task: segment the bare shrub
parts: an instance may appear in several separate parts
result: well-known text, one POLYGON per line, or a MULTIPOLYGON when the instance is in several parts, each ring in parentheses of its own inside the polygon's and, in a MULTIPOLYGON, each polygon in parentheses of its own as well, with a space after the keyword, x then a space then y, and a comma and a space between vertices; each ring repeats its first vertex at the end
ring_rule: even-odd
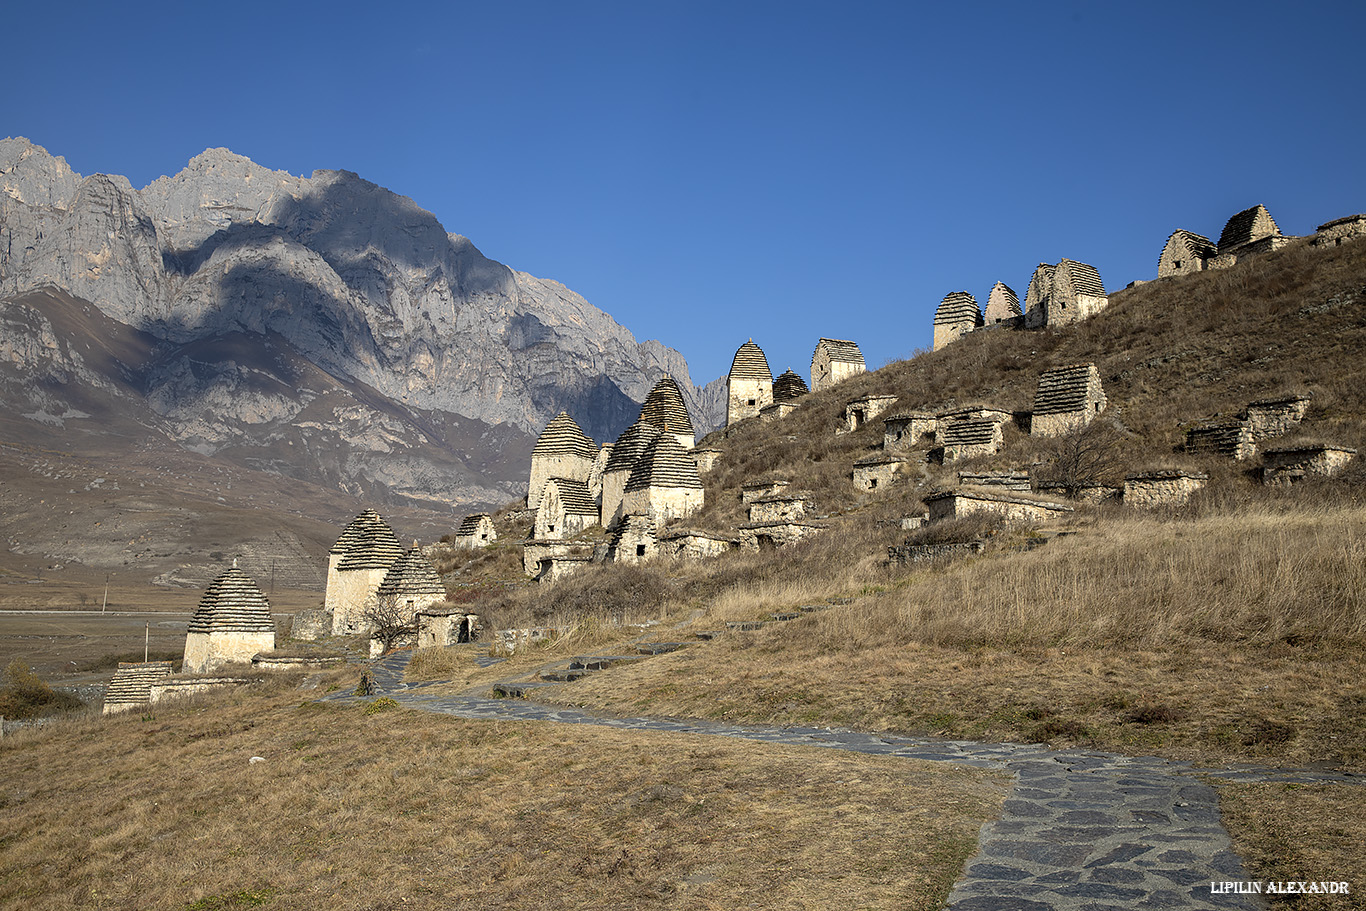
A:
POLYGON ((914 530, 904 539, 907 544, 926 545, 964 544, 985 539, 995 534, 1004 524, 1004 517, 993 513, 979 512, 970 515, 942 520, 914 530))
POLYGON ((1055 438, 1049 452, 1049 461, 1038 474, 1039 480, 1049 484, 1061 486, 1069 497, 1077 498, 1087 486, 1120 483, 1127 467, 1126 452, 1129 441, 1122 429, 1115 421, 1107 418, 1098 418, 1085 424, 1080 424, 1061 436, 1055 438))
POLYGON ((371 601, 361 615, 371 630, 371 638, 381 641, 385 653, 392 650, 400 640, 412 635, 416 631, 415 619, 412 615, 398 605, 397 599, 390 597, 381 597, 371 601))
POLYGON ((12 719, 29 719, 53 715, 74 710, 83 706, 83 702, 72 694, 55 691, 22 661, 17 660, 10 663, 5 670, 5 683, 0 688, 0 717, 12 719))

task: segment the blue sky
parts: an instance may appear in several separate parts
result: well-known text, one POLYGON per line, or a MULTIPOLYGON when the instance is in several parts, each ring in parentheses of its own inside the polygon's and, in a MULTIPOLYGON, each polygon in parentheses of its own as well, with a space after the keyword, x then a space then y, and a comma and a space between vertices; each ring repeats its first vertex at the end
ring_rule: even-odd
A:
POLYGON ((0 135, 25 135, 83 173, 122 173, 140 188, 210 146, 225 146, 265 166, 298 174, 342 167, 415 200, 495 260, 568 285, 644 339, 656 338, 683 351, 699 384, 727 372, 735 348, 752 336, 776 373, 790 367, 805 375, 818 336, 855 338, 872 368, 929 345, 933 310, 948 291, 969 290, 982 303, 995 280, 1006 281, 1022 298, 1035 264, 1066 257, 1095 264, 1110 291, 1153 276, 1163 241, 1178 226, 1216 238, 1228 216, 1260 201, 1290 235, 1366 208, 1366 80, 1359 73, 1366 4, 1356 3, 732 3, 451 3, 17 4, 5 14, 7 89, 0 103, 0 135))

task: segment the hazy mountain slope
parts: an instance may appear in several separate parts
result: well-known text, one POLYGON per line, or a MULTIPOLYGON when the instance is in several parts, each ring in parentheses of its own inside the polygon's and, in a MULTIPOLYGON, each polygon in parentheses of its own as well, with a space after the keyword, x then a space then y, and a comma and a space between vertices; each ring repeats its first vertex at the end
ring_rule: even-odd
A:
POLYGON ((129 328, 63 292, 51 289, 0 301, 0 440, 8 510, 0 521, 13 553, 106 567, 142 566, 150 576, 206 561, 209 549, 178 518, 199 503, 244 528, 245 541, 260 533, 275 541, 273 510, 322 533, 296 546, 321 555, 340 525, 365 504, 382 504, 388 514, 410 514, 419 529, 440 535, 476 506, 505 503, 521 493, 533 437, 509 425, 494 426, 454 414, 406 407, 355 381, 332 376, 301 356, 281 336, 239 332, 178 344, 129 328), (132 516, 119 526, 113 515, 132 516))
POLYGON ((534 435, 560 410, 568 410, 596 440, 610 441, 635 419, 650 388, 666 372, 677 379, 703 432, 717 420, 719 397, 693 388, 682 356, 654 340, 638 343, 624 327, 561 284, 510 269, 488 258, 415 203, 344 171, 319 171, 309 178, 273 171, 219 148, 196 156, 182 171, 137 190, 121 176, 75 174, 64 160, 23 139, 0 140, 0 386, 11 498, 43 504, 6 517, 13 552, 103 565, 128 559, 161 573, 170 554, 196 552, 182 523, 145 517, 118 548, 91 535, 64 536, 48 520, 53 509, 71 517, 67 526, 109 529, 84 486, 47 490, 45 460, 66 464, 78 476, 131 472, 121 483, 156 489, 156 508, 132 513, 169 516, 204 494, 203 477, 234 477, 232 486, 214 485, 213 509, 276 509, 325 523, 343 522, 366 504, 412 514, 415 524, 440 534, 470 511, 500 505, 523 494, 534 435), (172 466, 192 484, 161 486, 158 466, 172 466))
POLYGON ((0 141, 0 292, 11 294, 50 284, 93 302, 108 315, 160 338, 181 342, 234 331, 275 332, 322 368, 349 376, 416 407, 451 411, 491 423, 509 422, 534 434, 560 409, 570 410, 596 439, 611 439, 635 417, 632 411, 665 372, 677 378, 702 427, 712 426, 713 416, 702 409, 681 355, 655 342, 638 343, 626 329, 561 284, 516 272, 483 256, 468 239, 448 232, 419 205, 345 171, 318 171, 309 179, 268 170, 224 149, 207 150, 178 173, 135 191, 124 178, 74 175, 62 160, 23 139, 0 141))

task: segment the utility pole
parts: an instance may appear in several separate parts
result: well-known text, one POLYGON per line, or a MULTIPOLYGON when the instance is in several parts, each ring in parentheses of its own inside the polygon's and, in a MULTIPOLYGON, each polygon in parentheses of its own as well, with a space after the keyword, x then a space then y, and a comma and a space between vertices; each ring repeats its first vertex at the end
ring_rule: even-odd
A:
POLYGON ((149 658, 150 628, 150 621, 147 621, 145 625, 145 639, 144 660, 144 664, 148 662, 149 658))
POLYGON ((105 613, 107 607, 108 591, 109 589, 110 573, 106 573, 106 580, 101 613, 105 613))

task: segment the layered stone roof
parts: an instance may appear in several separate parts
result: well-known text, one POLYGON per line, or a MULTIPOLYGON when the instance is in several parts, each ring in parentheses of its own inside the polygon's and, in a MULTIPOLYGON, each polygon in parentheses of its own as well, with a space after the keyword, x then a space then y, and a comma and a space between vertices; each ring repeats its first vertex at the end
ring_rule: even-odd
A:
POLYGON ((719 532, 690 529, 674 531, 659 537, 659 541, 674 541, 687 538, 701 539, 735 544, 737 539, 719 532))
POLYGON ((1219 253, 1227 252, 1243 245, 1270 236, 1278 236, 1282 233, 1265 207, 1259 204, 1236 214, 1229 219, 1221 234, 1218 246, 1219 253))
POLYGON ((1210 452, 1236 459, 1250 458, 1255 453, 1255 448, 1252 430, 1246 421, 1239 420, 1212 422, 1187 430, 1184 447, 1187 452, 1210 452))
POLYGON ((1284 395, 1265 398, 1248 403, 1248 409, 1281 406, 1288 406, 1311 402, 1314 397, 1309 393, 1293 393, 1284 395))
POLYGON ((465 517, 462 522, 457 533, 458 536, 472 536, 478 533, 481 522, 485 520, 491 521, 491 515, 484 513, 470 515, 465 517))
POLYGON ((1184 469, 1168 468, 1166 469, 1157 469, 1128 474, 1124 477, 1126 481, 1154 481, 1183 479, 1208 480, 1209 476, 1207 472, 1184 469))
POLYGON ((856 467, 864 467, 900 463, 904 463, 908 461, 906 457, 902 456, 886 454, 875 454, 855 460, 852 464, 856 467))
POLYGON ((1357 449, 1336 444, 1309 442, 1301 442, 1266 448, 1262 451, 1266 454, 1299 453, 1335 451, 1356 454, 1357 449))
POLYGON ((809 389, 807 384, 801 376, 790 369, 788 369, 773 381, 773 397, 775 403, 791 401, 809 394, 809 389))
POLYGON ((155 661, 151 662, 120 662, 106 690, 103 707, 105 714, 122 709, 143 706, 150 702, 152 687, 168 679, 172 672, 172 661, 155 661))
POLYGON ((613 446, 606 462, 604 472, 629 471, 648 447, 651 441, 658 437, 661 431, 656 425, 640 419, 621 434, 613 446))
POLYGON ((1091 379, 1098 376, 1094 363, 1083 363, 1056 368, 1041 375, 1035 394, 1033 413, 1037 415, 1064 414, 1087 410, 1091 379))
MULTIPOLYGON (((1097 269, 1092 265, 1063 258, 1056 267, 1060 271, 1066 271, 1070 277, 1072 289, 1077 293, 1099 296, 1106 296, 1101 278, 1097 269)), ((1058 277, 1055 272, 1054 279, 1056 283, 1058 277)))
POLYGON ((599 449, 596 444, 566 412, 561 412, 551 420, 539 437, 532 453, 533 457, 552 455, 577 455, 590 461, 595 460, 599 449))
POLYGON ((337 566, 338 571, 365 569, 385 569, 401 556, 403 549, 391 527, 378 513, 371 509, 367 509, 355 518, 342 533, 329 553, 340 556, 337 566))
POLYGON ((640 419, 672 434, 695 434, 694 428, 682 396, 681 391, 675 380, 666 375, 655 386, 648 395, 641 412, 640 419))
POLYGON ((377 594, 380 598, 391 598, 397 600, 412 599, 435 595, 444 599, 447 593, 444 585, 429 560, 416 545, 406 551, 391 567, 378 587, 377 594))
POLYGON ((1357 223, 1366 221, 1366 214, 1355 214, 1332 220, 1318 226, 1315 231, 1321 232, 1335 227, 1357 223))
POLYGON ((983 318, 975 297, 966 291, 955 291, 945 296, 935 312, 934 325, 953 325, 967 323, 977 326, 981 326, 983 318))
POLYGON ((374 509, 366 509, 355 517, 344 529, 329 551, 329 555, 343 555, 349 552, 362 537, 366 526, 377 522, 384 523, 382 518, 374 509))
POLYGON ((270 614, 269 602, 254 581, 239 569, 234 560, 234 566, 221 575, 206 589, 188 626, 188 633, 255 632, 274 632, 274 623, 270 614))
POLYGON ((663 487, 668 488, 703 488, 696 466, 685 448, 669 434, 660 434, 648 446, 636 464, 625 486, 627 492, 663 487))
POLYGON ((998 281, 990 291, 984 317, 985 323, 994 323, 1018 317, 1022 315, 1021 307, 1016 293, 1008 286, 998 281))
POLYGON ((762 349, 750 339, 739 348, 734 357, 728 376, 733 378, 758 379, 772 381, 772 373, 762 349))
POLYGON ((644 537, 654 540, 656 536, 656 524, 649 516, 630 514, 623 517, 615 526, 609 538, 609 547, 615 550, 620 549, 623 538, 628 535, 644 537))
POLYGON ((936 491, 922 497, 923 502, 927 503, 952 497, 957 497, 1004 503, 1011 503, 1042 508, 1053 511, 1070 512, 1074 511, 1074 507, 1051 500, 1035 497, 1021 491, 1015 491, 999 487, 958 487, 936 491))
POLYGON ((599 508, 585 482, 562 478, 551 478, 549 483, 554 483, 558 491, 561 504, 566 515, 592 516, 596 518, 599 514, 599 508))
POLYGON ((828 357, 831 362, 842 362, 866 366, 858 344, 849 340, 830 339, 822 337, 818 340, 817 349, 825 348, 828 357))
POLYGON ((1168 247, 1179 245, 1183 247, 1192 259, 1206 260, 1217 254, 1217 246, 1213 241, 1202 235, 1179 228, 1170 235, 1164 248, 1164 255, 1168 247))
POLYGON ((966 419, 949 423, 943 428, 941 442, 946 447, 993 445, 997 442, 1000 433, 998 423, 988 419, 966 419))

